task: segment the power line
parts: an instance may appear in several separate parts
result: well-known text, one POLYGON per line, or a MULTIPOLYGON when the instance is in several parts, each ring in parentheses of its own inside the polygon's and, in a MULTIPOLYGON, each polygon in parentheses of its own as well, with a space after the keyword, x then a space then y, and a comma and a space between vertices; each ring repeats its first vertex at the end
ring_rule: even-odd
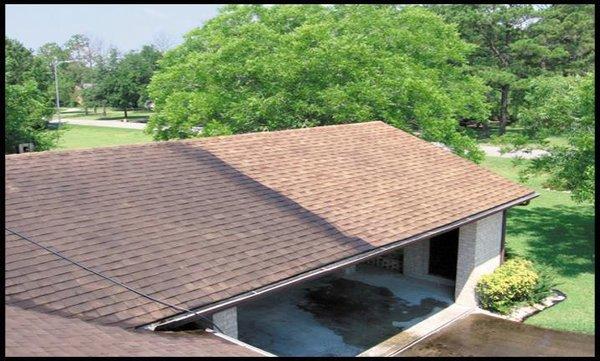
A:
POLYGON ((210 319, 191 310, 174 305, 162 300, 160 300, 133 288, 111 277, 102 274, 84 265, 65 256, 59 252, 41 244, 26 236, 5 227, 5 230, 55 255, 60 258, 65 260, 85 270, 122 287, 141 296, 150 300, 172 308, 182 312, 191 313, 210 323, 217 331, 224 334, 224 332, 210 319))

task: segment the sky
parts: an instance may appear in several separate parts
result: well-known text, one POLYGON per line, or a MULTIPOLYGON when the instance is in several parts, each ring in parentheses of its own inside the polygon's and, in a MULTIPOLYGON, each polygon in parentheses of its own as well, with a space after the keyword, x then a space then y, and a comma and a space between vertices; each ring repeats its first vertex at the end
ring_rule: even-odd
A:
POLYGON ((62 45, 74 34, 85 34, 91 39, 101 41, 105 47, 112 45, 122 51, 137 50, 144 45, 153 43, 156 39, 166 39, 166 43, 177 45, 183 41, 183 35, 194 28, 201 26, 205 21, 217 15, 220 5, 67 5, 14 5, 5 5, 5 35, 18 40, 28 48, 35 49, 48 42, 55 42, 62 45))

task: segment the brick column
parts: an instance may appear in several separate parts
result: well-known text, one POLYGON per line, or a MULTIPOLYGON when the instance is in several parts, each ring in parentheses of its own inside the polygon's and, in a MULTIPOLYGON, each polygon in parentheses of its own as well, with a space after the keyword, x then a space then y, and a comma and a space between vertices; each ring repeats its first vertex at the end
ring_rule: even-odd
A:
POLYGON ((408 245, 404 247, 403 270, 403 275, 411 277, 422 277, 428 275, 429 271, 429 239, 419 241, 408 245))
POLYGON ((503 212, 498 212, 480 220, 466 225, 460 228, 459 239, 457 269, 455 288, 455 299, 456 303, 472 307, 477 306, 477 301, 475 293, 475 285, 481 276, 493 272, 495 268, 499 266, 501 261, 501 248, 503 229, 502 225, 503 221, 503 212))
POLYGON ((220 329, 226 335, 238 339, 237 307, 232 307, 216 313, 212 315, 212 320, 220 329))

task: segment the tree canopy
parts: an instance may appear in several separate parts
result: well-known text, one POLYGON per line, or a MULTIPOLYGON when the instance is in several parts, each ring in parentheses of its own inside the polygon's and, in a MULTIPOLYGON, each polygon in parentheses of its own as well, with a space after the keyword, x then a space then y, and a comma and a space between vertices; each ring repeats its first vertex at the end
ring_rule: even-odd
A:
MULTIPOLYGON (((519 122, 524 128, 524 140, 535 139, 550 153, 533 161, 531 165, 523 175, 544 173, 549 175, 547 185, 552 188, 572 191, 573 198, 578 201, 593 201, 595 194, 595 81, 593 72, 585 76, 565 76, 541 77, 537 78, 531 83, 524 101, 526 106, 519 116, 519 122), (547 136, 564 133, 568 140, 568 146, 548 146, 544 141, 547 136)), ((525 142, 512 140, 513 145, 525 142)))
POLYGON ((151 46, 144 46, 140 52, 131 52, 125 55, 122 59, 113 62, 112 66, 108 64, 110 71, 104 73, 98 79, 98 88, 102 92, 102 96, 106 99, 111 106, 118 108, 123 109, 127 118, 127 109, 143 106, 144 102, 148 99, 146 88, 161 56, 160 52, 151 46))
POLYGON ((429 7, 443 16, 446 21, 456 24, 464 40, 477 45, 477 50, 471 54, 470 59, 477 74, 481 75, 495 91, 488 94, 494 105, 493 112, 500 124, 500 134, 504 133, 506 124, 510 121, 514 121, 521 105, 527 83, 533 77, 559 73, 570 74, 584 74, 594 67, 594 5, 561 5, 541 6, 508 4, 486 4, 470 5, 433 5, 429 7))
POLYGON ((46 95, 46 88, 49 84, 47 70, 44 65, 35 58, 31 51, 27 49, 19 42, 5 37, 5 117, 4 121, 5 129, 5 153, 14 153, 20 143, 34 143, 37 150, 43 150, 51 148, 54 140, 45 130, 46 118, 52 114, 51 101, 46 95))
POLYGON ((470 71, 467 59, 474 48, 461 39, 455 27, 444 22, 441 17, 421 7, 407 7, 359 5, 339 5, 327 7, 317 5, 287 6, 228 6, 215 18, 202 27, 188 33, 183 44, 166 53, 149 86, 150 97, 155 101, 156 113, 151 117, 148 128, 156 139, 184 138, 194 136, 192 127, 203 126, 207 134, 236 133, 379 120, 419 135, 426 140, 441 142, 451 147, 457 154, 475 160, 481 159, 481 153, 473 140, 461 132, 457 121, 464 118, 485 121, 489 116, 489 108, 485 95, 488 89, 482 80, 470 71))

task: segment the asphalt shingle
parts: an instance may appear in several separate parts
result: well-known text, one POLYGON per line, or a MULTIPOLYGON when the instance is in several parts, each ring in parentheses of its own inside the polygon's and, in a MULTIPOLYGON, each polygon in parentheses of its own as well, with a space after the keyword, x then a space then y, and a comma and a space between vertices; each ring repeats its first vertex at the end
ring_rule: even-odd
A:
MULTIPOLYGON (((72 151, 57 151, 6 156, 6 227, 24 234, 105 275, 113 277, 141 291, 186 309, 203 306, 439 227, 534 193, 531 191, 411 135, 380 122, 356 124, 147 144, 72 151)), ((6 301, 11 304, 101 323, 133 327, 174 315, 179 311, 153 303, 51 255, 7 233, 6 250, 6 301)))
POLYGON ((141 332, 125 330, 117 327, 103 326, 86 322, 76 319, 71 319, 23 309, 13 306, 5 306, 5 318, 6 322, 5 355, 9 357, 20 356, 70 356, 181 356, 262 356, 261 354, 245 347, 237 345, 209 333, 201 331, 193 332, 141 332))

